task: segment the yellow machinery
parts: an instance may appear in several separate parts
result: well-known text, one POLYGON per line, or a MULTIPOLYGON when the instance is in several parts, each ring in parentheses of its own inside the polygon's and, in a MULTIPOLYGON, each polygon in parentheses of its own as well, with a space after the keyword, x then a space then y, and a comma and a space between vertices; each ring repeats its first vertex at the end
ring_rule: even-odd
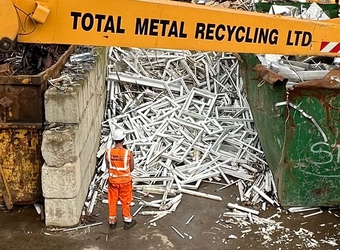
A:
POLYGON ((80 1, 56 0, 35 1, 31 0, 0 0, 1 4, 0 13, 0 41, 0 49, 3 51, 11 48, 11 41, 16 40, 23 43, 44 43, 104 46, 110 46, 177 49, 190 50, 272 54, 337 56, 339 51, 340 29, 340 19, 334 19, 323 21, 312 21, 273 15, 250 12, 240 10, 224 9, 178 2, 159 0, 155 1, 149 0, 103 0, 99 1, 84 0, 80 1))

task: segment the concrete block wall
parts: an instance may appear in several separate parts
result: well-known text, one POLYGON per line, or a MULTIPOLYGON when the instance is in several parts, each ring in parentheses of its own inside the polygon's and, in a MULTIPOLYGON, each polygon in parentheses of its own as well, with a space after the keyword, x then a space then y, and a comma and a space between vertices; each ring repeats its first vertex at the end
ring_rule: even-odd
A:
POLYGON ((47 226, 58 226, 62 227, 73 226, 78 224, 91 180, 93 176, 96 164, 96 154, 98 149, 101 132, 101 124, 105 110, 106 90, 105 78, 106 76, 107 54, 106 48, 95 48, 99 51, 96 63, 91 71, 87 73, 85 80, 81 80, 73 86, 64 91, 60 91, 54 87, 49 88, 45 93, 45 117, 47 124, 54 124, 58 125, 45 130, 43 134, 42 145, 41 150, 45 163, 42 168, 42 189, 45 202, 45 222, 47 226))

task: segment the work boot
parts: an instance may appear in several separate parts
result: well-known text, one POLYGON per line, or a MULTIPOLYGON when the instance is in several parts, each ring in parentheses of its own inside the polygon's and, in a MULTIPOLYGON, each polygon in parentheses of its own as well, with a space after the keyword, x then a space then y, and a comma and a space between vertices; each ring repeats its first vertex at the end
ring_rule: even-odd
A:
POLYGON ((137 221, 134 219, 133 218, 131 222, 124 222, 124 230, 127 230, 131 228, 137 224, 137 221))
POLYGON ((116 223, 109 223, 110 229, 115 229, 117 225, 117 221, 116 223))

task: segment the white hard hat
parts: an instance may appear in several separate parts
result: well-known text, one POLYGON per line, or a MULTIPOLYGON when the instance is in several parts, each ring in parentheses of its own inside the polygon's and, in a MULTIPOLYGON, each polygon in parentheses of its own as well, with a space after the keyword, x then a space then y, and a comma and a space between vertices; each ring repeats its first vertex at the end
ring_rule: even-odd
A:
POLYGON ((116 129, 113 133, 113 137, 112 135, 113 140, 118 141, 123 140, 125 138, 124 131, 121 129, 116 129))

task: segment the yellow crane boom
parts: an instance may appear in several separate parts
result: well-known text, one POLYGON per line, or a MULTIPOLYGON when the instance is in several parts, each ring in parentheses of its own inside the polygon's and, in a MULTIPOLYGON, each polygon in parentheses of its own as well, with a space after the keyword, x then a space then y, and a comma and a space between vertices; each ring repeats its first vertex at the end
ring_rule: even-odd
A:
POLYGON ((102 0, 98 1, 86 0, 48 0, 41 2, 30 0, 1 0, 6 8, 0 8, 0 21, 12 27, 4 30, 0 29, 0 39, 6 37, 14 40, 13 33, 18 34, 17 41, 24 43, 45 43, 68 44, 102 46, 111 46, 153 48, 189 50, 216 51, 269 54, 338 56, 340 49, 340 22, 338 18, 324 21, 314 21, 274 15, 237 10, 225 9, 179 2, 156 0, 102 0))

